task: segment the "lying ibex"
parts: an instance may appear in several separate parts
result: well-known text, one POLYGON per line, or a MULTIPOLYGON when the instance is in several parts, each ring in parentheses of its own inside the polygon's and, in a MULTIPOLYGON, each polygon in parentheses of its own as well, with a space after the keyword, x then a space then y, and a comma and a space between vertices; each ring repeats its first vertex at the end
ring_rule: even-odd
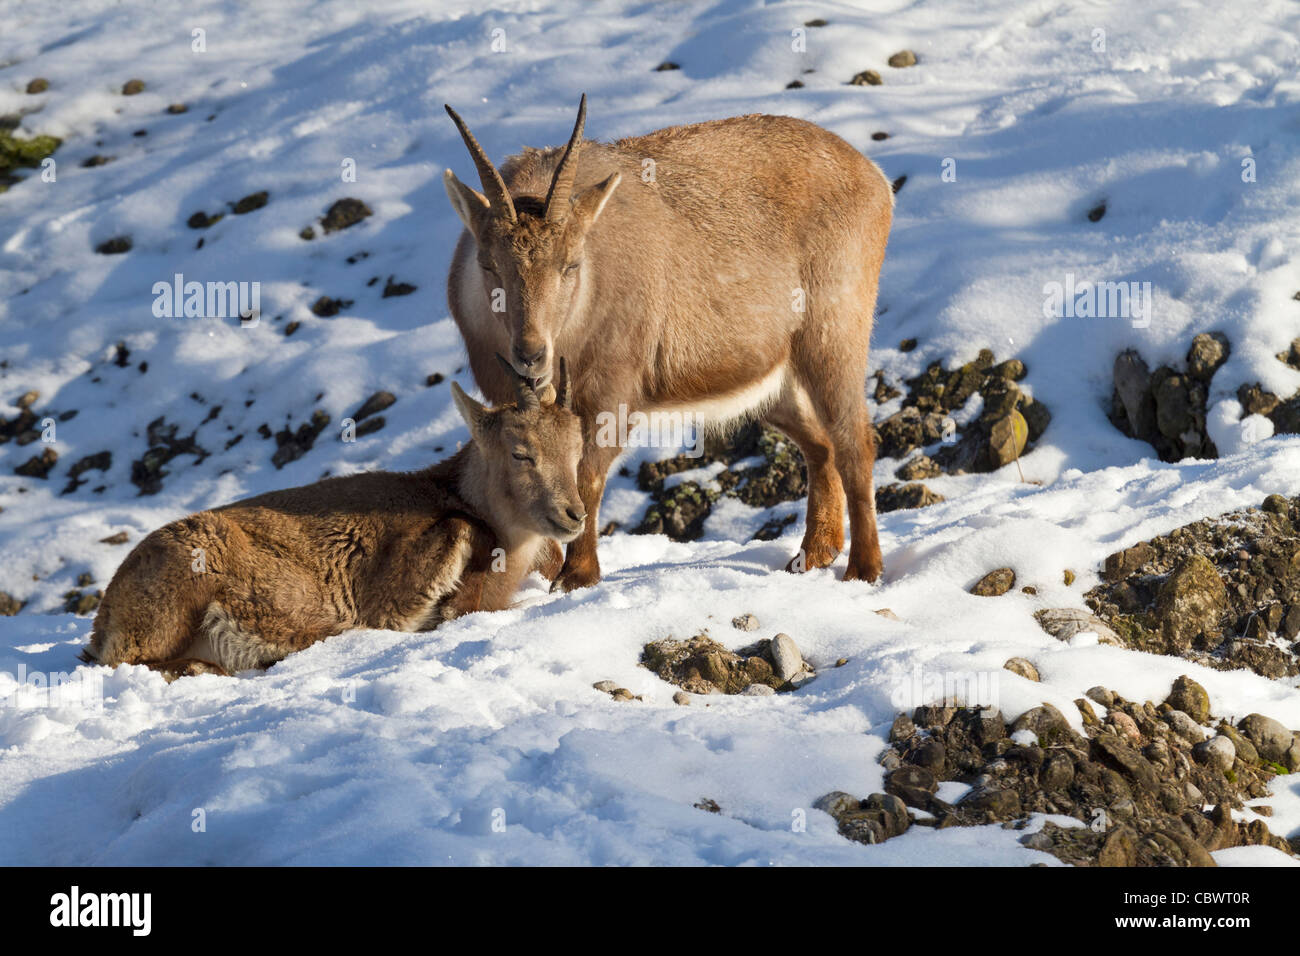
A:
POLYGON ((574 369, 574 407, 583 420, 586 441, 578 480, 589 523, 570 546, 555 586, 570 589, 599 580, 596 518, 608 470, 623 449, 596 439, 596 417, 604 412, 684 412, 709 425, 754 415, 786 432, 799 446, 807 463, 809 490, 806 534, 790 570, 828 566, 844 546, 843 510, 846 491, 852 538, 845 579, 875 580, 882 571, 872 477, 875 450, 865 396, 868 350, 879 277, 892 216, 893 190, 879 169, 844 140, 812 124, 785 116, 753 115, 671 128, 610 144, 583 141, 585 96, 568 146, 513 155, 497 171, 457 113, 447 107, 478 168, 483 194, 465 185, 448 169, 444 184, 465 230, 456 248, 448 281, 449 306, 466 343, 475 382, 493 400, 509 394, 510 384, 493 356, 504 351, 519 374, 545 383, 556 354, 565 354, 574 369))
POLYGON ((542 543, 575 538, 586 519, 575 479, 582 442, 580 422, 571 410, 564 363, 557 387, 538 390, 512 374, 512 405, 489 410, 452 385, 456 405, 469 426, 472 440, 452 457, 425 470, 409 473, 374 472, 324 480, 307 486, 269 493, 172 522, 149 535, 128 555, 105 591, 83 659, 111 666, 121 663, 146 664, 170 677, 206 672, 225 673, 267 666, 315 642, 352 628, 422 631, 463 613, 507 607, 523 577, 534 567, 542 543))

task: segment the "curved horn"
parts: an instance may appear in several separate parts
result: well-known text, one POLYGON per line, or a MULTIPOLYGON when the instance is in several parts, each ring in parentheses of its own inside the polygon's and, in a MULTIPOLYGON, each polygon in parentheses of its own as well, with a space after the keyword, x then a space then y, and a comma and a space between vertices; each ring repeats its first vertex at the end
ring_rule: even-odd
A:
POLYGON ((576 122, 570 139, 557 167, 545 201, 544 218, 548 220, 562 219, 567 213, 569 199, 576 171, 579 148, 581 144, 586 112, 586 97, 584 92, 581 99, 576 122))
POLYGON ((445 109, 457 127, 476 165, 483 189, 494 212, 511 222, 515 222, 517 217, 514 205, 501 176, 462 119, 450 105, 445 104, 445 109))
POLYGON ((496 352, 496 356, 509 380, 515 388, 517 406, 522 410, 537 408, 540 404, 540 400, 536 392, 525 378, 519 375, 511 363, 500 354, 496 352))
POLYGON ((564 358, 560 356, 559 363, 559 369, 555 403, 567 410, 572 410, 572 403, 571 386, 567 370, 567 364, 564 358))

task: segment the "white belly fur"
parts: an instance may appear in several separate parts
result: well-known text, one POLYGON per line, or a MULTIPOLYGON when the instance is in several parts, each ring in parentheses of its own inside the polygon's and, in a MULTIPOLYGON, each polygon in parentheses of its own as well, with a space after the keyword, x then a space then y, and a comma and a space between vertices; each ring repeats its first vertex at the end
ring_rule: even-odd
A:
POLYGON ((761 379, 737 391, 685 405, 663 405, 651 407, 650 411, 663 413, 689 415, 699 427, 709 430, 720 430, 733 421, 760 413, 782 393, 787 368, 783 364, 777 366, 761 379))

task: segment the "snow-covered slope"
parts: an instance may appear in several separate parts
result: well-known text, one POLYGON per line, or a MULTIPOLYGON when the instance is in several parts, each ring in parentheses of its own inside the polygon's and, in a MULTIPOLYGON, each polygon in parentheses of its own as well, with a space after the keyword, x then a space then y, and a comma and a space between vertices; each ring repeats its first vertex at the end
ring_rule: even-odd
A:
MULTIPOLYGON (((254 493, 369 468, 421 468, 467 437, 435 372, 472 387, 444 296, 445 271, 459 227, 438 179, 447 165, 472 182, 470 162, 441 104, 455 104, 493 157, 564 139, 581 92, 590 98, 588 135, 602 140, 739 112, 788 112, 836 130, 903 184, 885 268, 872 363, 892 380, 991 350, 1027 363, 1026 387, 1054 413, 1045 437, 1015 470, 933 480, 945 503, 880 517, 887 574, 876 587, 837 581, 844 565, 795 578, 776 571, 798 544, 803 517, 777 542, 749 540, 771 514, 725 500, 694 545, 617 533, 600 541, 605 580, 595 589, 555 597, 535 580, 517 610, 460 619, 431 634, 353 633, 330 639, 255 677, 187 679, 170 686, 142 667, 102 671, 102 707, 0 707, 0 863, 1056 863, 1000 828, 922 830, 871 848, 847 842, 811 803, 828 790, 879 791, 878 753, 913 669, 999 673, 1000 707, 1009 717, 1046 699, 1074 716, 1072 700, 1099 683, 1134 699, 1162 699, 1174 677, 1190 672, 1209 690, 1216 715, 1262 712, 1300 727, 1300 696, 1292 684, 1109 647, 1059 643, 1036 626, 1033 609, 1080 604, 1108 552, 1197 518, 1300 492, 1300 437, 1239 440, 1237 386, 1257 381, 1283 397, 1300 389, 1300 373, 1277 360, 1300 329, 1300 11, 1294 4, 888 3, 629 2, 420 3, 397 0, 193 4, 183 18, 162 4, 90 1, 10 9, 0 30, 0 115, 24 112, 17 134, 62 137, 52 183, 35 171, 0 197, 0 411, 33 389, 38 417, 54 412, 58 463, 45 481, 13 474, 46 444, 0 444, 0 588, 27 605, 0 623, 0 695, 26 673, 72 672, 91 620, 63 612, 64 596, 86 572, 102 588, 128 550, 99 540, 125 530, 132 542, 173 517, 254 493), (1114 355, 1133 346, 1152 364, 1178 361, 1196 332, 1222 331, 1233 347, 1209 394, 1223 459, 1166 465, 1107 421, 1114 355), (673 689, 636 663, 646 641, 702 630, 735 647, 747 640, 729 620, 753 612, 765 636, 788 631, 823 674, 796 694, 671 702, 673 689), (261 322, 155 317, 153 287, 180 273, 188 280, 261 283, 261 322), (1081 280, 1151 282, 1151 319, 1044 317, 1044 286, 1081 280), (140 497, 130 477, 160 416, 207 453, 172 458, 158 494, 140 497), (307 453, 278 470, 258 427, 298 429, 319 408, 331 422, 307 453), (397 396, 381 431, 339 442, 340 423, 380 388, 397 396), (966 588, 995 566, 1010 566, 1039 593, 979 599, 966 588), (327 235, 318 220, 341 197, 361 198, 374 215, 327 235), (113 463, 64 496, 70 464, 105 450, 113 463), (1041 685, 1000 670, 1017 654, 1036 662, 1041 685), (617 702, 590 685, 611 678, 645 699, 617 702), (891 70, 884 62, 900 48, 917 51, 918 66, 891 70), (321 295, 351 302, 330 318, 310 311, 321 295), (268 204, 239 216, 228 205, 263 190, 268 204), (99 244, 126 235, 133 247, 123 255, 96 254, 99 244), (883 86, 846 85, 862 69, 881 71, 883 86), (226 215, 206 230, 185 225, 196 211, 226 215), (719 816, 692 807, 706 796, 723 807, 719 816), (383 298, 389 278, 416 291, 383 298)), ((601 519, 633 524, 647 503, 630 478, 613 478, 601 519)), ((1300 787, 1278 777, 1274 832, 1300 828, 1300 787)))

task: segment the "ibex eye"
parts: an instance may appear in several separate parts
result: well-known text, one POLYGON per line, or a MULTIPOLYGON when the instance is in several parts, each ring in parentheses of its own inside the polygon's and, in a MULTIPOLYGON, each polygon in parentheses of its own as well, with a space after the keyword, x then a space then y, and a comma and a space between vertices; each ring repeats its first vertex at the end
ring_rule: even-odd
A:
POLYGON ((571 263, 565 267, 564 271, 566 275, 574 275, 580 268, 580 263, 571 263))
POLYGON ((534 463, 534 460, 531 456, 517 452, 513 452, 513 458, 517 460, 530 463, 534 463))

